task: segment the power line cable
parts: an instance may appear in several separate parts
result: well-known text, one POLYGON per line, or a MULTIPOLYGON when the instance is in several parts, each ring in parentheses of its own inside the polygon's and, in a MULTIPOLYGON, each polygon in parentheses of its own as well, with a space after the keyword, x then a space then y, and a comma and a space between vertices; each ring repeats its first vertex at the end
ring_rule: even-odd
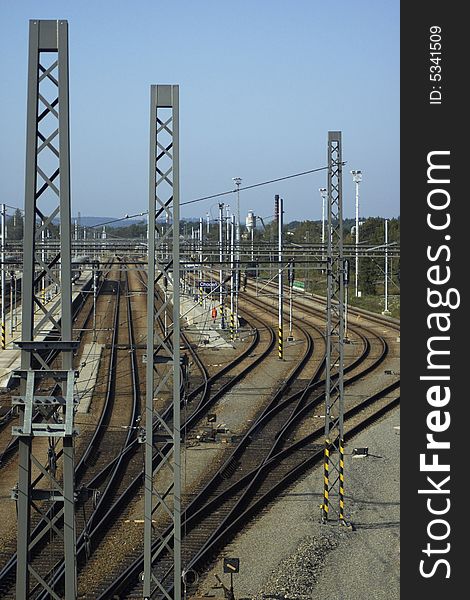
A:
MULTIPOLYGON (((282 177, 257 183, 251 185, 240 187, 239 190, 242 191, 262 186, 312 173, 323 171, 329 168, 326 166, 282 177)), ((198 198, 180 203, 180 206, 182 206, 220 197, 238 192, 237 188, 223 192, 198 198)), ((89 229, 94 228, 101 227, 105 225, 118 222, 148 214, 148 211, 144 211, 133 215, 126 215, 121 218, 112 220, 88 227, 89 229)), ((343 162, 343 166, 347 163, 343 162)))
MULTIPOLYGON (((313 173, 328 169, 328 167, 322 167, 290 175, 266 181, 254 184, 248 186, 244 186, 239 188, 240 191, 251 189, 284 180, 297 177, 304 175, 313 173)), ((181 203, 181 206, 198 202, 238 192, 238 189, 234 189, 224 192, 204 197, 199 198, 185 202, 181 203)))

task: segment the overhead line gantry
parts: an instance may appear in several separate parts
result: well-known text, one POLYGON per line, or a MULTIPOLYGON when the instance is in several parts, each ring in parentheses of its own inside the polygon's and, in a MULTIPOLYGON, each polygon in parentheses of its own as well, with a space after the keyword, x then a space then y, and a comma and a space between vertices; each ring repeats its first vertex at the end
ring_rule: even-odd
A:
POLYGON ((24 600, 30 597, 30 580, 55 599, 62 597, 33 567, 29 548, 31 540, 31 514, 34 509, 45 517, 44 502, 57 502, 62 506, 54 516, 49 515, 47 529, 56 539, 55 543, 65 559, 65 598, 75 599, 77 595, 74 475, 74 388, 75 372, 72 366, 73 351, 79 343, 72 341, 71 243, 69 121, 68 24, 66 20, 31 20, 29 28, 29 46, 26 157, 22 313, 21 368, 16 374, 20 381, 20 396, 11 399, 19 411, 19 425, 13 428, 13 435, 18 435, 19 451, 19 481, 14 493, 18 511, 16 599, 24 600), (53 256, 44 254, 40 248, 40 242, 53 220, 60 218, 60 241, 53 256), (58 300, 47 306, 40 290, 46 276, 61 288, 58 300), (46 378, 54 379, 60 391, 51 396, 37 391, 37 383, 46 378), (46 326, 50 328, 49 341, 44 341, 42 333, 46 326), (38 438, 48 438, 48 448, 46 453, 38 438), (64 525, 62 531, 56 526, 62 514, 64 525), (52 365, 53 355, 59 358, 59 367, 52 365), (39 322, 34 320, 35 311, 41 315, 39 322))
POLYGON ((342 137, 340 131, 329 131, 328 136, 327 234, 327 312, 326 335, 326 374, 325 419, 324 482, 324 495, 322 507, 322 522, 332 521, 332 512, 340 523, 345 524, 344 507, 344 351, 345 325, 345 282, 347 275, 347 270, 343 252, 342 164, 342 137))
POLYGON ((180 293, 179 214, 179 85, 152 85, 150 108, 150 141, 148 251, 147 342, 145 429, 145 481, 143 598, 155 597, 179 600, 181 596, 181 477, 180 416, 181 384, 180 361, 180 293), (155 321, 170 310, 173 322, 168 325, 173 334, 167 338, 160 334, 155 321), (172 397, 172 417, 168 421, 154 403, 162 397, 172 397), (164 300, 156 312, 154 306, 155 292, 160 281, 168 284, 164 300), (162 568, 163 558, 169 554, 173 563, 167 572, 162 568))

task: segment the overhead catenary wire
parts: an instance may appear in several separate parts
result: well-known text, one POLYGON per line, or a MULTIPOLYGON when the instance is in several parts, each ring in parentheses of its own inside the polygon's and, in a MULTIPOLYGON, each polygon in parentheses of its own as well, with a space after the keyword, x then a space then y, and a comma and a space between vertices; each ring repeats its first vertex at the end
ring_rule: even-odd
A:
MULTIPOLYGON (((251 189, 289 179, 329 169, 325 166, 277 178, 249 185, 245 186, 240 186, 239 190, 242 191, 251 189)), ((143 211, 130 215, 127 214, 123 217, 111 220, 94 225, 91 225, 86 228, 92 229, 115 223, 137 217, 147 215, 149 211, 143 211)), ((216 198, 235 193, 237 193, 238 189, 229 190, 211 195, 200 197, 195 199, 180 203, 180 206, 182 206, 200 202, 207 200, 216 198)), ((343 162, 343 166, 347 163, 343 162)))
POLYGON ((181 203, 181 205, 186 205, 230 194, 266 185, 285 180, 328 169, 328 166, 318 168, 274 179, 246 186, 241 186, 236 189, 230 190, 216 194, 203 197, 181 203))

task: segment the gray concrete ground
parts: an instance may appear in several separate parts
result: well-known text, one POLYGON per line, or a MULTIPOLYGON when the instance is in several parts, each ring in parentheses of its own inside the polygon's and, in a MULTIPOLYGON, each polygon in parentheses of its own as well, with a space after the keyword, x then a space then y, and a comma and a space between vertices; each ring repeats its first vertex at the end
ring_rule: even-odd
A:
POLYGON ((79 376, 76 381, 76 392, 79 398, 78 413, 87 413, 89 409, 92 398, 100 363, 103 344, 90 343, 84 345, 82 356, 82 362, 80 366, 79 376))
POLYGON ((218 348, 232 348, 231 344, 226 341, 220 332, 218 322, 213 322, 211 315, 211 309, 217 305, 212 301, 204 301, 203 307, 189 295, 182 294, 180 298, 181 310, 181 314, 185 323, 185 332, 191 333, 197 344, 209 348, 213 347, 218 348))

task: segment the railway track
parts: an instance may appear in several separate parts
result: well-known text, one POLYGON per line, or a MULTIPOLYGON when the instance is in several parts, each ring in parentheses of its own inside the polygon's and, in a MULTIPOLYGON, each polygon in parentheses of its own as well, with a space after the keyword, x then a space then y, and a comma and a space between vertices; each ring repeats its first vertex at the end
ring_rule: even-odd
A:
MULTIPOLYGON (((263 413, 241 443, 211 481, 204 487, 185 510, 183 516, 184 556, 187 573, 203 569, 230 535, 241 528, 246 521, 280 489, 280 485, 287 485, 302 472, 321 459, 323 451, 323 427, 319 427, 315 433, 317 440, 312 453, 313 435, 305 436, 294 443, 289 443, 289 438, 305 414, 320 404, 323 399, 321 391, 309 403, 307 399, 314 389, 320 368, 302 392, 293 395, 275 408, 271 407, 263 413), (251 447, 252 452, 243 452, 242 446, 251 447), (271 435, 263 435, 263 430, 271 430, 271 435), (259 462, 253 468, 253 456, 259 462), (274 415, 280 417, 277 424, 274 415), (271 436, 271 444, 266 442, 271 436), (264 449, 264 458, 260 459, 264 449)), ((141 556, 98 598, 124 597, 129 598, 139 597, 141 593, 139 583, 129 590, 129 581, 135 578, 142 567, 141 556)), ((350 376, 345 385, 352 383, 379 366, 387 353, 387 343, 371 332, 376 338, 381 351, 372 364, 350 376)), ((368 406, 372 405, 397 388, 396 382, 390 388, 370 397, 348 410, 346 417, 348 422, 368 406)), ((171 557, 157 565, 159 580, 170 579, 172 571, 171 557)), ((351 372, 370 354, 370 342, 363 336, 363 353, 345 369, 351 372)), ((354 426, 356 431, 385 410, 383 405, 354 426)), ((395 405, 398 400, 394 398, 391 402, 385 403, 386 407, 395 405)))
MULTIPOLYGON (((32 532, 31 554, 38 557, 32 560, 40 574, 47 577, 47 572, 55 568, 56 562, 62 560, 61 555, 54 558, 54 554, 50 549, 48 553, 47 547, 52 548, 55 536, 48 527, 48 520, 52 520, 55 527, 61 527, 62 512, 61 507, 51 503, 49 507, 45 506, 46 518, 38 520, 32 532)), ((77 484, 80 484, 88 469, 90 456, 93 456, 95 461, 100 452, 100 447, 102 443, 104 427, 112 408, 111 388, 94 434, 89 436, 83 453, 76 466, 76 474, 77 484)), ((15 581, 16 555, 13 555, 9 561, 3 568, 0 574, 0 592, 7 597, 15 581)), ((77 515, 77 532, 86 538, 87 524, 83 522, 83 517, 86 513, 84 503, 79 501, 77 515)), ((114 331, 117 331, 117 322, 119 314, 120 286, 118 286, 115 298, 114 315, 114 331)), ((109 377, 112 378, 114 358, 112 355, 110 362, 109 377)), ((59 450, 56 456, 56 460, 60 459, 61 451, 59 450)), ((35 588, 32 589, 31 598, 35 598, 35 588)), ((108 452, 112 452, 111 445, 107 443, 108 452)))
MULTIPOLYGON (((111 508, 95 528, 92 528, 93 524, 99 521, 97 507, 91 512, 86 525, 82 519, 77 517, 77 522, 82 520, 81 524, 83 531, 79 537, 78 550, 79 562, 84 552, 88 557, 93 549, 93 544, 102 536, 106 518, 110 519, 116 515, 117 511, 124 503, 123 499, 130 496, 135 490, 135 481, 140 482, 142 474, 140 471, 137 476, 116 501, 113 503, 111 498, 111 508)), ((195 398, 205 389, 197 404, 198 407, 188 421, 199 419, 203 411, 208 409, 208 399, 220 396, 243 375, 241 374, 227 382, 217 390, 212 389, 214 382, 221 379, 223 373, 228 372, 233 364, 209 379, 190 393, 190 399, 195 398)), ((106 478, 112 470, 117 470, 117 460, 113 459, 98 473, 89 481, 86 487, 96 489, 106 478)), ((14 578, 14 557, 2 571, 0 575, 0 584, 3 591, 14 578)), ((255 336, 253 341, 243 353, 235 359, 234 364, 237 364, 246 358, 260 343, 259 337, 255 336)), ((81 481, 85 479, 81 472, 81 465, 86 464, 88 457, 95 453, 89 445, 82 460, 77 467, 77 479, 81 481)), ((135 439, 121 451, 121 455, 129 458, 136 448, 135 439)), ((52 569, 55 573, 56 584, 60 577, 61 566, 58 562, 52 569)), ((97 427, 94 437, 95 443, 98 436, 97 432, 103 431, 103 418, 97 427)), ((274 332, 270 331, 270 343, 265 351, 271 349, 274 343, 274 332)), ((115 314, 115 325, 113 329, 117 331, 118 313, 116 309, 115 314)), ((53 516, 56 526, 60 519, 60 514, 53 516)), ((263 359, 261 355, 259 359, 250 361, 252 366, 263 359)), ((39 537, 38 542, 44 539, 44 535, 37 531, 39 537)), ((197 355, 194 354, 194 360, 197 361, 197 355)), ((104 502, 102 494, 100 502, 104 502)), ((33 589, 32 597, 36 597, 33 589)), ((113 348, 116 343, 110 344, 113 348)), ((41 598, 41 593, 36 596, 41 598)), ((112 374, 112 368, 108 371, 112 374)))
MULTIPOLYGON (((17 437, 11 438, 11 431, 8 426, 14 424, 16 416, 12 408, 8 408, 3 419, 0 419, 0 444, 4 448, 0 453, 0 469, 4 468, 10 458, 16 453, 17 447, 17 437)), ((85 330, 91 324, 93 311, 93 304, 90 296, 85 289, 78 297, 79 301, 75 304, 72 316, 75 330, 77 331, 77 339, 81 340, 85 330)), ((54 394, 55 384, 45 380, 43 383, 45 387, 48 385, 47 393, 52 395, 54 394)), ((11 397, 9 394, 5 396, 5 403, 11 406, 11 397)), ((100 282, 98 290, 98 296, 105 279, 104 277, 100 282)), ((46 360, 51 361, 52 352, 46 360)), ((46 340, 50 339, 50 336, 46 336, 46 340)))
MULTIPOLYGON (((245 350, 237 355, 235 359, 211 377, 205 377, 205 381, 191 391, 184 402, 185 406, 189 406, 191 410, 185 410, 185 417, 182 424, 182 432, 183 438, 190 434, 211 408, 215 402, 259 364, 274 348, 275 336, 272 328, 266 328, 262 323, 264 332, 261 336, 258 331, 245 350), (237 367, 237 373, 226 379, 226 374, 237 367), (253 357, 253 350, 256 350, 256 357, 253 357), (239 368, 242 363, 246 363, 243 368, 239 368)), ((161 456, 165 456, 170 449, 169 445, 163 445, 155 455, 153 460, 158 460, 161 456)), ((139 495, 138 490, 142 483, 142 474, 133 482, 133 493, 139 495)), ((187 346, 195 361, 199 360, 186 339, 187 346)), ((86 598, 96 598, 96 589, 86 598)), ((110 579, 114 579, 113 573, 110 579)), ((102 585, 98 587, 106 587, 102 585)))
MULTIPOLYGON (((297 322, 296 327, 305 340, 305 353, 301 361, 291 369, 289 377, 279 386, 266 407, 210 480, 193 490, 183 512, 184 558, 189 591, 191 587, 191 574, 201 572, 215 556, 223 544, 279 492, 321 459, 323 447, 322 438, 323 426, 305 436, 301 431, 307 415, 320 408, 323 398, 321 374, 324 368, 324 358, 316 357, 317 365, 309 380, 299 390, 298 377, 312 357, 315 335, 317 347, 322 345, 322 334, 314 325, 297 322)), ((186 417, 183 426, 184 436, 188 436, 216 402, 268 356, 274 348, 275 338, 273 327, 256 318, 251 309, 244 317, 257 327, 252 339, 245 350, 211 378, 187 339, 183 341, 201 375, 185 399, 186 417)), ((80 524, 84 533, 79 540, 79 568, 92 561, 93 554, 105 537, 105 530, 142 487, 142 468, 136 470, 134 478, 120 473, 121 487, 116 486, 105 515, 91 505, 88 519, 80 524)), ((143 564, 141 552, 137 550, 127 558, 127 566, 112 576, 84 594, 83 598, 141 597, 141 584, 136 583, 143 564)), ((350 385, 374 370, 384 360, 387 353, 387 343, 372 331, 372 344, 363 333, 353 331, 361 343, 361 353, 346 366, 348 378, 345 384, 350 385)), ((398 388, 395 382, 390 388, 350 406, 345 417, 351 435, 398 402, 398 398, 388 398, 398 388)), ((137 449, 136 436, 127 442, 120 454, 109 459, 102 469, 90 478, 84 478, 86 488, 93 489, 107 481, 111 472, 118 472, 119 456, 129 464, 137 449)), ((64 566, 57 561, 50 583, 59 589, 64 566)), ((169 578, 172 569, 169 557, 157 566, 159 577, 169 578)), ((258 302, 258 309, 266 312, 267 307, 258 302)), ((46 593, 31 597, 46 598, 46 593)), ((3 570, 0 574, 0 586, 3 580, 3 570)), ((137 346, 129 338, 129 346, 137 346)), ((117 346, 127 346, 122 340, 117 346)))
MULTIPOLYGON (((213 376, 208 378, 207 385, 203 384, 189 393, 189 400, 197 399, 194 409, 184 422, 182 427, 183 435, 187 434, 201 418, 205 415, 217 398, 221 397, 244 376, 261 362, 269 352, 271 352, 274 346, 275 337, 272 328, 267 328, 262 324, 269 336, 267 340, 260 341, 259 335, 255 335, 254 339, 245 351, 236 357, 235 360, 224 369, 213 376), (227 381, 222 383, 218 388, 214 389, 214 383, 221 380, 223 375, 235 366, 247 360, 249 364, 243 369, 227 381), (201 391, 199 388, 205 388, 202 397, 197 398, 201 391), (255 347, 257 351, 256 357, 251 356, 255 347)), ((135 494, 138 486, 141 485, 141 476, 135 479, 130 489, 135 494)), ((166 450, 163 446, 156 457, 165 455, 166 450)), ((96 597, 96 589, 88 597, 92 598, 96 597)), ((90 536, 95 535, 95 532, 91 532, 90 536)))

